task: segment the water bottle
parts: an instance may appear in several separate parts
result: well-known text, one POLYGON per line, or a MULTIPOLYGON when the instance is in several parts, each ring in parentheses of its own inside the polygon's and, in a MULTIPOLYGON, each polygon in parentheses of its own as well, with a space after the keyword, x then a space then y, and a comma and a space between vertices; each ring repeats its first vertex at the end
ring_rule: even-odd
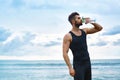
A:
POLYGON ((84 18, 86 17, 82 17, 82 23, 84 24, 91 23, 95 23, 96 21, 96 19, 91 19, 88 17, 84 18))

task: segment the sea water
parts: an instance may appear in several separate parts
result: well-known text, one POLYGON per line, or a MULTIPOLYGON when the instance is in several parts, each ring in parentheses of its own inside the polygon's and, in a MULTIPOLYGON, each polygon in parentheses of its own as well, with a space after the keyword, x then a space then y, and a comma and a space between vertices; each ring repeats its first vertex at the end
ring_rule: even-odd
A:
MULTIPOLYGON (((47 60, 33 61, 35 60, 31 61, 17 60, 0 60, 0 80, 73 80, 73 79, 69 74, 68 69, 64 61, 58 60, 47 60)), ((103 60, 93 60, 91 61, 92 65, 92 80, 120 80, 120 59, 105 59, 103 60)))

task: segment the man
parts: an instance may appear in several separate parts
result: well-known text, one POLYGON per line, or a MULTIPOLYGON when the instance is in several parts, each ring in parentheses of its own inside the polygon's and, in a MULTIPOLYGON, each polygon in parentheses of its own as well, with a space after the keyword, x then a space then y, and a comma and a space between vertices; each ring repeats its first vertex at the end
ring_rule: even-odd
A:
MULTIPOLYGON (((91 65, 89 55, 87 48, 86 37, 87 34, 92 34, 102 30, 102 26, 97 23, 91 23, 94 27, 92 28, 87 28, 79 29, 79 28, 82 24, 82 20, 79 14, 80 13, 74 12, 70 14, 68 18, 69 22, 71 23, 72 27, 71 31, 64 36, 63 43, 63 57, 67 65, 69 70, 69 73, 73 78, 74 76, 74 80, 91 80, 91 65), (72 68, 72 63, 71 65, 70 60, 68 54, 69 48, 70 48, 73 54, 73 66, 72 68)), ((86 23, 90 23, 90 20, 88 18, 86 22, 86 23)))

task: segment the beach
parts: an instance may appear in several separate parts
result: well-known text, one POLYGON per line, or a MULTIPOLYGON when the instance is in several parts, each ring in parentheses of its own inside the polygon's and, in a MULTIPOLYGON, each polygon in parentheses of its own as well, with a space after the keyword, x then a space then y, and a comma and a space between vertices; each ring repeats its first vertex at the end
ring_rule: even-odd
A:
MULTIPOLYGON (((37 60, 39 61, 35 60, 28 61, 22 60, 0 60, 0 80, 73 80, 73 78, 69 75, 67 66, 66 65, 64 61, 60 60, 37 60)), ((92 80, 120 80, 120 59, 103 59, 101 60, 93 60, 91 61, 92 65, 92 80)))

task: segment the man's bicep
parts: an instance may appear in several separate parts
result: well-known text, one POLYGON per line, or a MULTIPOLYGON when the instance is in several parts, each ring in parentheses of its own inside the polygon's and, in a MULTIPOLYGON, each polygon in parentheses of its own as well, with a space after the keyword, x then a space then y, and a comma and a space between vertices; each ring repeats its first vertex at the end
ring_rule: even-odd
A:
POLYGON ((90 34, 98 32, 99 31, 94 28, 86 28, 85 30, 86 34, 90 34))
POLYGON ((63 52, 66 53, 69 51, 70 40, 68 38, 64 38, 63 43, 63 52))

